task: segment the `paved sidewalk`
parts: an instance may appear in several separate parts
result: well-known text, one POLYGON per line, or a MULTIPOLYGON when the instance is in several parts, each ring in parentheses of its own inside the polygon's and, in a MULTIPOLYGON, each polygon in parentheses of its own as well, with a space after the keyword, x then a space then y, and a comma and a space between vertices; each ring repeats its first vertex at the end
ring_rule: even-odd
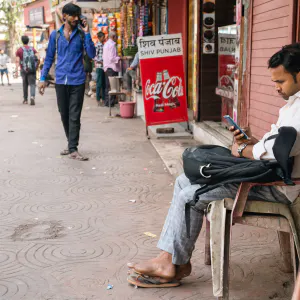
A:
MULTIPOLYGON (((86 99, 83 111, 80 151, 92 159, 88 162, 79 162, 58 156, 60 152, 66 145, 52 87, 47 89, 44 97, 37 96, 35 107, 21 105, 21 84, 15 84, 10 87, 0 87, 0 187, 0 300, 138 300, 142 299, 157 300, 199 300, 214 299, 212 295, 210 268, 203 265, 203 233, 199 239, 193 258, 194 271, 181 287, 174 289, 135 289, 128 285, 126 279, 126 262, 152 258, 157 254, 156 243, 171 200, 173 179, 155 150, 145 136, 144 123, 139 119, 127 120, 107 117, 107 109, 97 107, 94 100, 86 99), (156 234, 156 238, 148 237, 145 232, 156 234), (112 290, 105 290, 109 283, 114 286, 112 290)), ((293 275, 280 272, 280 256, 276 232, 236 226, 233 234, 231 299, 290 299, 293 275)))

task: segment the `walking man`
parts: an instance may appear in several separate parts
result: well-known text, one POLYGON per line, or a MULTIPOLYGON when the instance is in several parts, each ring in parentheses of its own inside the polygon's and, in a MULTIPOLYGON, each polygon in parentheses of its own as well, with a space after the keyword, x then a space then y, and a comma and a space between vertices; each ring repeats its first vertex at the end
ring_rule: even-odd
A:
POLYGON ((69 155, 70 159, 75 159, 81 161, 89 160, 78 152, 79 137, 81 124, 80 122, 81 114, 84 98, 86 73, 84 72, 83 59, 85 52, 91 59, 95 57, 96 50, 89 31, 89 27, 86 18, 81 18, 82 26, 79 24, 81 13, 81 8, 73 3, 69 3, 64 6, 62 12, 63 18, 65 22, 58 31, 53 31, 51 34, 39 85, 39 92, 43 96, 46 86, 46 78, 56 56, 57 57, 56 70, 56 92, 58 107, 66 136, 68 141, 68 148, 62 151, 60 155, 69 155))
POLYGON ((9 81, 9 76, 7 66, 7 64, 10 60, 7 54, 5 54, 3 49, 1 49, 0 52, 0 67, 1 81, 3 87, 4 85, 3 80, 3 76, 5 73, 7 78, 8 84, 9 85, 11 85, 9 81))
POLYGON ((101 97, 102 99, 103 104, 105 100, 105 84, 106 86, 105 77, 105 73, 103 69, 103 51, 104 45, 105 35, 102 31, 97 34, 98 38, 98 42, 96 45, 96 54, 95 61, 97 81, 96 90, 96 97, 99 107, 101 104, 101 97))
POLYGON ((109 98, 110 100, 110 106, 113 107, 115 103, 116 99, 116 96, 109 96, 108 92, 109 92, 110 88, 109 77, 119 76, 118 75, 119 70, 120 72, 120 68, 119 61, 120 63, 120 58, 117 54, 116 43, 117 39, 117 35, 116 32, 111 31, 109 34, 109 39, 105 44, 103 50, 103 62, 105 74, 106 83, 105 98, 105 106, 109 107, 109 98))
MULTIPOLYGON (((127 279, 132 284, 151 288, 155 286, 168 287, 178 286, 181 279, 190 275, 192 267, 191 262, 192 253, 201 230, 205 208, 210 202, 227 198, 235 198, 238 188, 238 184, 226 184, 201 195, 194 209, 191 210, 190 221, 191 234, 189 239, 187 236, 185 218, 185 204, 192 200, 196 191, 201 186, 197 184, 192 185, 187 177, 183 174, 176 179, 172 202, 157 246, 162 250, 158 257, 141 263, 129 263, 128 266, 135 272, 127 279), (141 276, 138 274, 146 275, 150 277, 141 276)), ((275 159, 273 151, 274 140, 268 140, 269 137, 278 134, 280 127, 288 126, 296 129, 299 137, 300 131, 300 125, 298 117, 300 113, 300 44, 286 45, 278 52, 273 55, 269 61, 270 76, 277 93, 286 101, 286 105, 280 110, 277 123, 272 125, 270 132, 265 134, 261 141, 257 141, 253 138, 246 140, 239 130, 234 131, 233 126, 230 130, 234 132, 234 141, 232 147, 232 155, 236 157, 242 157, 259 160, 266 160, 275 159)), ((271 202, 290 204, 298 197, 300 190, 299 186, 258 186, 250 191, 249 198, 271 202)), ((290 155, 295 157, 292 178, 298 178, 300 174, 300 139, 297 138, 290 155)))
POLYGON ((30 105, 35 105, 36 80, 36 71, 39 64, 39 60, 37 56, 37 51, 32 47, 28 46, 29 40, 29 36, 22 36, 21 41, 22 39, 23 46, 18 49, 16 53, 16 67, 17 73, 20 66, 23 85, 23 104, 28 104, 28 86, 30 86, 30 105))

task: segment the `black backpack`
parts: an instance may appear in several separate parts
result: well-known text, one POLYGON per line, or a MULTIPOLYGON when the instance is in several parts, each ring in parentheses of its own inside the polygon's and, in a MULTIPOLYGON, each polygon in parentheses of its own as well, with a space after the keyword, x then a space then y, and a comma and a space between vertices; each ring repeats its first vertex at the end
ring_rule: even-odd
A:
POLYGON ((250 182, 263 183, 279 181, 283 181, 288 185, 294 185, 291 176, 294 160, 294 158, 290 157, 290 153, 297 137, 297 132, 295 128, 291 127, 281 127, 278 134, 270 137, 267 140, 275 139, 273 150, 276 160, 253 160, 245 158, 237 158, 231 155, 231 151, 224 147, 212 145, 203 145, 186 149, 183 154, 183 166, 185 174, 192 184, 201 184, 202 186, 195 192, 193 200, 186 204, 186 213, 187 231, 189 237, 189 209, 196 205, 199 196, 205 193, 223 185, 233 183, 250 182))

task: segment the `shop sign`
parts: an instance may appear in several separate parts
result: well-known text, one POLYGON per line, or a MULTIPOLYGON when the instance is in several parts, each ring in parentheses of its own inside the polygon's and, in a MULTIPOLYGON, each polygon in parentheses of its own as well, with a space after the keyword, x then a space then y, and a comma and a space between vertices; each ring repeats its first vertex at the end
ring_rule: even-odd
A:
POLYGON ((29 11, 29 26, 40 26, 44 24, 44 7, 42 6, 43 7, 34 8, 30 10, 29 11))
POLYGON ((145 112, 146 126, 171 123, 184 122, 188 120, 184 68, 183 61, 183 57, 182 38, 181 34, 166 35, 146 37, 138 37, 138 44, 142 84, 145 112))
POLYGON ((232 91, 234 90, 234 84, 235 62, 235 57, 236 39, 236 35, 234 34, 219 33, 218 37, 219 41, 218 43, 219 51, 218 55, 219 63, 218 61, 219 73, 219 78, 218 87, 221 88, 228 89, 232 91))

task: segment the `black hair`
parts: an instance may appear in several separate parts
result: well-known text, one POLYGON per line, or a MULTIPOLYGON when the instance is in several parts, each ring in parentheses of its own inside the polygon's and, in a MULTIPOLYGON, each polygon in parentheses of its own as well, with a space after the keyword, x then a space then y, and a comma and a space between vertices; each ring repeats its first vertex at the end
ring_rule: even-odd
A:
POLYGON ((29 37, 27 36, 23 36, 22 35, 21 40, 24 45, 28 45, 29 41, 29 37))
POLYGON ((98 32, 97 34, 98 38, 100 38, 106 35, 102 32, 98 32))
POLYGON ((69 3, 65 5, 62 10, 62 13, 65 14, 72 16, 80 16, 81 14, 81 8, 78 6, 72 3, 69 3))
POLYGON ((268 68, 276 68, 282 65, 286 70, 288 72, 293 76, 295 83, 297 83, 297 75, 300 71, 300 43, 295 43, 288 45, 284 46, 281 50, 274 54, 270 59, 268 63, 268 68))

